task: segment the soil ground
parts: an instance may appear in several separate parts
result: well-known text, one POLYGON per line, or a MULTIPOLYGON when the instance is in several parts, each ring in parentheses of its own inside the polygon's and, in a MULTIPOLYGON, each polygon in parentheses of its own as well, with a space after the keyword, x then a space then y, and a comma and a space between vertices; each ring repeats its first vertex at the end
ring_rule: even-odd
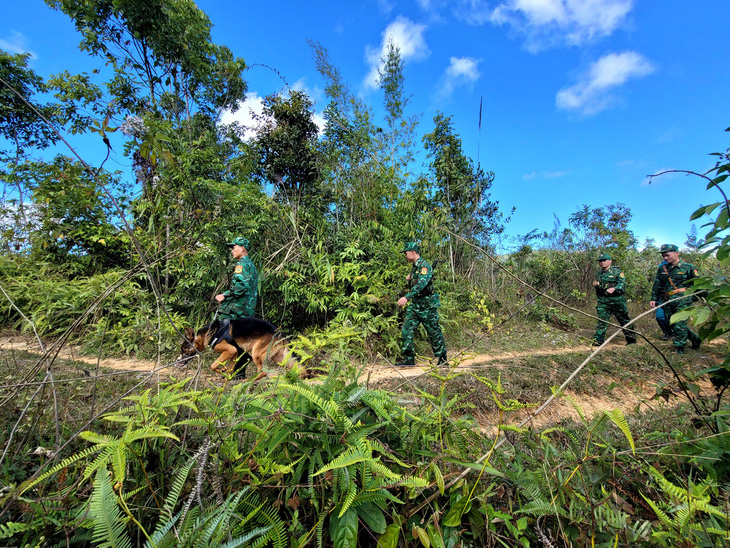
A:
MULTIPOLYGON (((600 365, 588 364, 584 370, 566 389, 567 398, 556 400, 528 424, 542 427, 567 419, 579 419, 578 408, 587 418, 603 411, 619 408, 627 415, 643 406, 651 408, 665 403, 656 399, 658 383, 668 383, 672 391, 679 392, 679 387, 664 367, 643 367, 627 377, 624 368, 610 372, 616 363, 642 364, 650 348, 641 349, 642 344, 627 348, 622 341, 602 348, 609 357, 602 361, 600 353, 590 361, 600 365)), ((549 386, 558 386, 595 350, 587 345, 574 342, 568 346, 505 352, 453 354, 456 367, 450 373, 474 373, 497 380, 507 387, 507 396, 536 407, 550 395, 549 386), (544 390, 540 392, 521 385, 521 376, 536 384, 545 376, 544 390)), ((207 352, 200 362, 197 358, 184 365, 129 358, 98 358, 82 355, 77 347, 67 346, 59 352, 57 360, 74 362, 88 378, 106 372, 126 372, 139 378, 142 374, 155 372, 154 379, 191 377, 200 367, 204 380, 212 384, 221 384, 221 377, 209 371, 207 367, 213 355, 207 352)), ((361 377, 369 386, 387 388, 397 393, 413 394, 421 390, 433 393, 440 388, 430 373, 435 372, 428 363, 414 367, 398 367, 385 363, 364 367, 361 377)), ((497 409, 486 390, 470 375, 462 375, 462 379, 454 382, 447 391, 457 395, 471 394, 472 413, 484 430, 491 430, 496 424, 497 409)), ((18 353, 39 357, 42 353, 38 341, 24 334, 0 332, 0 356, 9 361, 18 353)), ((698 371, 721 361, 726 341, 714 341, 700 352, 690 351, 687 357, 680 357, 681 365, 691 365, 691 369, 698 371)), ((509 416, 509 423, 521 423, 530 411, 525 409, 509 416)), ((706 382, 701 382, 699 387, 709 395, 713 388, 706 382)), ((450 372, 448 368, 440 368, 437 373, 443 377, 450 372)), ((269 377, 274 378, 279 371, 268 369, 269 377)), ((661 343, 669 350, 668 343, 661 343)))

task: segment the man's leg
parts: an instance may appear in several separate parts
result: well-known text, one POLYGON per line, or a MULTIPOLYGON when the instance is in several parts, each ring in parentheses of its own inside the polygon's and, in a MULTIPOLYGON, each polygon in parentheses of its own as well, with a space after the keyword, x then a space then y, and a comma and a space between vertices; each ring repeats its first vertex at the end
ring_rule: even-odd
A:
MULTIPOLYGON (((684 348, 688 338, 693 349, 700 349, 701 340, 698 335, 688 328, 688 320, 673 323, 674 343, 675 348, 684 348), (680 341, 678 344, 678 336, 680 341)), ((667 306, 672 306, 671 314, 674 314, 690 306, 691 306, 691 300, 686 298, 684 299, 679 299, 676 304, 667 306)))
POLYGON ((596 308, 596 313, 599 320, 597 323, 595 334, 592 343, 598 345, 603 344, 608 326, 606 322, 610 319, 611 314, 610 310, 606 304, 598 301, 596 308))
POLYGON ((434 355, 438 360, 439 366, 447 362, 447 353, 445 341, 442 331, 439 324, 439 315, 438 308, 427 309, 423 314, 422 321, 426 330, 434 355))
MULTIPOLYGON (((630 319, 627 308, 625 302, 617 302, 613 308, 613 312, 619 324, 619 325, 623 326, 628 323, 630 319)), ((622 330, 625 337, 627 344, 634 344, 637 342, 636 335, 627 330, 622 330)))
POLYGON ((415 365, 414 337, 415 331, 419 323, 414 306, 411 304, 406 308, 404 322, 402 328, 402 345, 403 359, 395 365, 415 365))
MULTIPOLYGON (((662 340, 669 340, 672 336, 672 329, 668 321, 667 317, 665 313, 665 307, 656 309, 655 313, 655 317, 656 321, 663 333, 662 340)), ((663 301, 657 301, 657 305, 661 305, 663 301)))

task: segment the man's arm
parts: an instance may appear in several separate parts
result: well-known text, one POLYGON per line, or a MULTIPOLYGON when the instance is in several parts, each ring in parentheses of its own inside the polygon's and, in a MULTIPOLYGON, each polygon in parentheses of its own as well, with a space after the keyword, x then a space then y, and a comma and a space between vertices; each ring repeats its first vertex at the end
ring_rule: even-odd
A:
POLYGON ((411 300, 421 292, 426 286, 433 276, 433 272, 431 266, 424 261, 419 268, 418 276, 418 280, 405 296, 406 300, 411 300))

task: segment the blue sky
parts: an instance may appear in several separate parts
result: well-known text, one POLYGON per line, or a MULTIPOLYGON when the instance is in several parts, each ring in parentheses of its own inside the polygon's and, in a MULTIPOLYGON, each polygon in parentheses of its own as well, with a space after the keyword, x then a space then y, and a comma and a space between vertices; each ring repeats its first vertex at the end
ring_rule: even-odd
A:
MULTIPOLYGON (((354 91, 379 113, 382 96, 375 84, 378 63, 389 36, 399 45, 405 62, 405 88, 412 97, 409 114, 420 116, 419 135, 431 130, 435 113, 451 115, 467 154, 496 176, 492 194, 505 212, 517 208, 506 231, 511 236, 552 229, 556 216, 566 227, 569 215, 585 203, 593 207, 622 202, 633 211, 632 228, 639 237, 683 244, 690 229, 689 216, 699 205, 718 200, 700 179, 670 173, 648 184, 647 175, 664 170, 681 169, 703 172, 715 165, 709 153, 730 147, 730 116, 727 24, 730 20, 729 0, 645 0, 468 0, 264 2, 201 0, 197 3, 213 22, 213 39, 246 60, 249 98, 236 115, 224 114, 223 119, 247 122, 250 109, 259 109, 262 96, 281 91, 284 84, 308 92, 321 112, 325 105, 324 84, 315 70, 307 39, 321 42, 354 91), (483 97, 482 129, 478 129, 479 102, 483 97)), ((78 51, 78 38, 68 17, 47 7, 41 0, 3 1, 0 25, 0 49, 33 53, 32 67, 43 77, 63 71, 82 72, 101 65, 78 51)), ((89 138, 69 137, 85 157, 98 157, 104 146, 89 138)), ((108 167, 128 170, 129 162, 119 152, 108 167)))

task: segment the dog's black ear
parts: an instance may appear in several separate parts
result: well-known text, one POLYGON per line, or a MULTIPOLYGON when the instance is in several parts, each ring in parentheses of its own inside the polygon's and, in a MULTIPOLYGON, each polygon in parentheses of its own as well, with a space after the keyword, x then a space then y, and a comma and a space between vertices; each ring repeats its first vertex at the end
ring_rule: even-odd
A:
POLYGON ((194 333, 193 329, 189 327, 185 327, 184 330, 184 334, 186 338, 187 339, 192 341, 194 338, 194 333))

